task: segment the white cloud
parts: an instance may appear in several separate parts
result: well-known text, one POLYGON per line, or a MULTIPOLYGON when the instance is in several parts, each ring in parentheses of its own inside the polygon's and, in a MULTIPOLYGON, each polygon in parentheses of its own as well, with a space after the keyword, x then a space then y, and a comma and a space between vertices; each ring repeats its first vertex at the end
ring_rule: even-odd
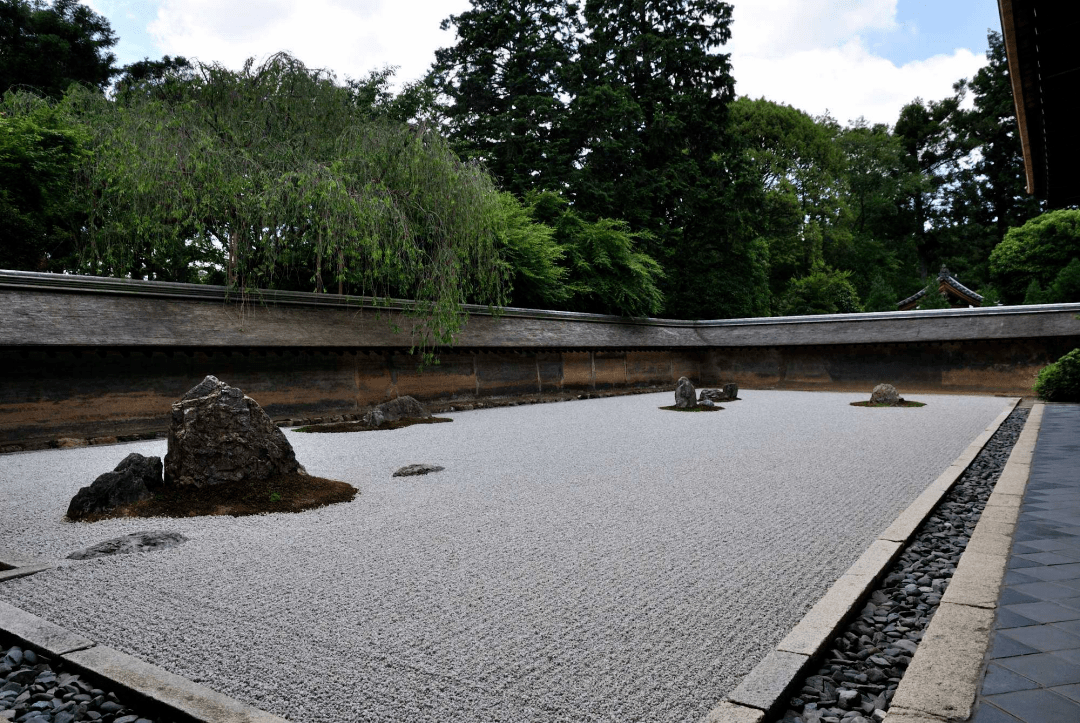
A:
POLYGON ((838 45, 851 39, 854 35, 871 31, 888 31, 897 29, 896 16, 897 0, 747 0, 734 3, 731 50, 757 57, 782 57, 806 50, 838 45))
MULTIPOLYGON (((938 99, 948 95, 955 80, 973 75, 985 62, 984 56, 963 49, 899 66, 867 49, 864 36, 912 32, 897 24, 897 0, 745 0, 735 3, 732 43, 723 51, 732 53, 737 93, 786 103, 816 115, 828 111, 842 123, 862 115, 872 122, 894 123, 901 106, 915 98, 938 99)), ((160 0, 157 17, 148 27, 161 53, 218 62, 237 69, 248 56, 261 60, 280 50, 289 51, 311 67, 328 68, 343 76, 358 77, 385 65, 399 65, 398 80, 412 80, 424 74, 434 59, 434 49, 452 45, 455 33, 438 29, 441 19, 469 8, 469 0, 267 0, 259 3, 212 0, 160 0)))
POLYGON ((278 51, 288 51, 310 67, 327 68, 342 76, 358 77, 386 65, 399 66, 398 80, 411 80, 422 76, 434 59, 434 49, 453 44, 454 34, 438 29, 441 19, 469 7, 467 0, 389 0, 308 0, 300 4, 292 0, 268 0, 258 3, 224 2, 217 0, 162 0, 157 17, 148 28, 162 53, 219 62, 236 69, 247 57, 255 57, 257 62, 278 51))
POLYGON ((842 124, 863 115, 870 122, 895 123, 902 106, 918 97, 927 100, 938 100, 952 94, 952 84, 962 78, 969 78, 986 63, 985 56, 961 48, 950 55, 941 55, 899 66, 886 59, 869 53, 857 39, 840 47, 805 50, 791 55, 774 57, 733 56, 737 93, 755 98, 762 97, 791 105, 816 116, 828 111, 842 124))
POLYGON ((754 98, 763 97, 818 115, 827 111, 842 124, 863 116, 870 122, 894 123, 902 106, 916 98, 935 101, 952 94, 952 85, 961 78, 970 78, 986 61, 985 56, 965 49, 899 65, 868 50, 860 34, 879 31, 906 32, 896 22, 896 0, 759 0, 735 5, 732 43, 726 49, 731 52, 737 94, 754 98))

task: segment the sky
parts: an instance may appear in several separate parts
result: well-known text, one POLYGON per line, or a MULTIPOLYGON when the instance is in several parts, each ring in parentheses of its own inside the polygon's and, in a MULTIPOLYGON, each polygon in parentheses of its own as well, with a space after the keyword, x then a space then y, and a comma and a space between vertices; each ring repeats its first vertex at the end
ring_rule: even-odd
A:
MULTIPOLYGON (((902 106, 917 97, 927 100, 947 97, 958 79, 972 77, 985 62, 987 29, 1001 31, 996 0, 734 0, 732 40, 721 52, 731 52, 737 94, 788 104, 817 116, 827 112, 843 124, 861 117, 872 123, 894 123, 902 106)), ((454 31, 440 31, 440 20, 470 7, 466 0, 83 0, 109 20, 120 41, 114 48, 120 66, 146 57, 177 56, 239 68, 248 56, 261 60, 278 51, 287 50, 309 66, 330 69, 341 78, 360 77, 377 68, 396 65, 399 82, 422 77, 434 59, 434 50, 454 44, 454 31)))

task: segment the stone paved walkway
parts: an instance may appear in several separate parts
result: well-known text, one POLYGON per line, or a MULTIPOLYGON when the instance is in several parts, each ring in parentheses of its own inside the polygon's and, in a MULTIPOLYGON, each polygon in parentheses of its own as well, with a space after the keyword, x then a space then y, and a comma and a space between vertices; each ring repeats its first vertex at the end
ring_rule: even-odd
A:
POLYGON ((1080 405, 1046 405, 1033 460, 1029 482, 1020 514, 1009 564, 999 600, 996 624, 987 669, 972 723, 1080 723, 1080 405))

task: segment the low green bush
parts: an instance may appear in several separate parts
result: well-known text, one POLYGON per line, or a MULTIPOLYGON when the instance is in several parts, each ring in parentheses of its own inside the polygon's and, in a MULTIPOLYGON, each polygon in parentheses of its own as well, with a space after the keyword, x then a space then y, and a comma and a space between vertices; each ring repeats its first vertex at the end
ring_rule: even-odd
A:
POLYGON ((1080 402, 1080 347, 1061 357, 1057 362, 1050 364, 1041 370, 1034 386, 1035 391, 1039 397, 1047 401, 1064 402, 1080 402))

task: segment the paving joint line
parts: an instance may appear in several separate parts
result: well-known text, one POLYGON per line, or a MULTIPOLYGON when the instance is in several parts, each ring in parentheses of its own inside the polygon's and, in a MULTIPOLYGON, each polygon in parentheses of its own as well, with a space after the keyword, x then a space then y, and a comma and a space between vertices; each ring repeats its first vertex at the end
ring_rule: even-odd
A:
MULTIPOLYGON (((981 434, 977 436, 949 467, 917 497, 834 584, 777 646, 721 701, 702 719, 700 723, 760 723, 780 709, 786 696, 814 660, 818 659, 841 626, 860 610, 877 582, 1002 424, 1021 402, 1022 398, 1012 398, 1003 411, 981 434)), ((1043 405, 1037 404, 1014 447, 999 482, 1017 455, 1018 468, 1012 475, 1018 476, 1020 463, 1029 465, 1043 405), (1026 438, 1033 417, 1036 421, 1035 432, 1026 438), (1030 439, 1025 448, 1020 445, 1030 439)), ((916 723, 916 719, 892 713, 904 682, 900 683, 885 723, 916 723)), ((944 598, 927 631, 928 636, 946 605, 968 608, 965 604, 948 602, 944 598)), ((983 650, 988 643, 994 612, 991 607, 983 650)), ((991 548, 1001 541, 987 534, 987 547, 991 548)), ((1003 494, 1015 495, 1016 482, 1011 482, 1003 494)), ((918 656, 917 652, 903 680, 907 680, 918 656)), ((1011 537, 1010 529, 1004 553, 1007 558, 1011 537)), ((985 522, 980 518, 976 534, 985 522)), ((1027 479, 1026 468, 1023 472, 1023 485, 1027 479)), ((985 520, 991 527, 997 520, 985 520)), ((1008 501, 998 497, 999 504, 1008 501)), ((939 719, 949 720, 950 714, 939 719)))

